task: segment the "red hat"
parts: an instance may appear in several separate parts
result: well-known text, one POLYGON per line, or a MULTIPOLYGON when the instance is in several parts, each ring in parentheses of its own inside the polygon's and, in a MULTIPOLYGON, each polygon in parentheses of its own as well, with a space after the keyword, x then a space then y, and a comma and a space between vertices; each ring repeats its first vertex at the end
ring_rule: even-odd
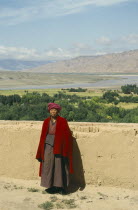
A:
POLYGON ((55 103, 48 103, 48 111, 50 111, 52 109, 57 109, 59 111, 62 109, 61 106, 55 103))

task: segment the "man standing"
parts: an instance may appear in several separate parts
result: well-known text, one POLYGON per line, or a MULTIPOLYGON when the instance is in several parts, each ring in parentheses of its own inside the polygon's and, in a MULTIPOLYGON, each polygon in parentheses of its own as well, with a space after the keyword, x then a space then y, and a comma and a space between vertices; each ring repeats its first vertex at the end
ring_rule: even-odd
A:
POLYGON ((57 104, 53 103, 49 103, 48 106, 48 111, 50 112, 50 116, 44 120, 41 133, 39 145, 37 150, 36 159, 40 162, 39 175, 40 177, 41 175, 41 186, 49 188, 45 190, 49 193, 56 193, 65 194, 68 186, 69 184, 69 173, 73 173, 72 153, 73 149, 73 140, 71 132, 66 119, 62 117, 58 116, 61 109, 61 106, 57 104))

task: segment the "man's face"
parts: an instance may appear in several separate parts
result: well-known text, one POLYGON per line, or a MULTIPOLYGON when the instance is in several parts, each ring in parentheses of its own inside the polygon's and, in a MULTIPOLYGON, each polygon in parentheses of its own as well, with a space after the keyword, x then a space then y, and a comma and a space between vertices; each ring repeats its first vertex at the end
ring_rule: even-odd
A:
POLYGON ((56 117, 58 114, 58 110, 53 108, 53 109, 50 110, 50 114, 52 117, 56 117))

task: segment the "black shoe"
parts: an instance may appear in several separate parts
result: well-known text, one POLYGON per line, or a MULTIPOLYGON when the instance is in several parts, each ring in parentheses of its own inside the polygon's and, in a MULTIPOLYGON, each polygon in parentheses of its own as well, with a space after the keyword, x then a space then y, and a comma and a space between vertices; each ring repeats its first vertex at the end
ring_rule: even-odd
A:
POLYGON ((45 191, 50 194, 54 194, 58 192, 56 191, 55 187, 52 187, 45 190, 45 191))
POLYGON ((58 194, 65 195, 67 195, 67 193, 65 189, 61 188, 58 190, 58 194))

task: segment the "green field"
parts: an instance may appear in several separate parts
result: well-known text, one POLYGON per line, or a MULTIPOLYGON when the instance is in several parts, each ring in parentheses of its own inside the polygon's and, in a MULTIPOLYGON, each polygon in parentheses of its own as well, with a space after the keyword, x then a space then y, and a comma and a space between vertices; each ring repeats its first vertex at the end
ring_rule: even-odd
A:
MULTIPOLYGON (((43 93, 47 93, 48 95, 52 96, 57 93, 59 92, 63 92, 63 93, 71 95, 75 94, 79 96, 92 96, 90 97, 98 96, 98 97, 102 96, 105 91, 107 91, 107 89, 87 89, 87 91, 85 92, 70 92, 66 90, 58 89, 31 89, 27 90, 28 89, 24 90, 0 90, 0 95, 12 95, 17 94, 21 96, 25 94, 26 94, 26 92, 30 93, 35 92, 37 92, 41 94, 43 93)), ((127 109, 132 109, 138 107, 138 104, 136 103, 124 103, 122 102, 115 106, 120 107, 127 109)), ((118 93, 121 95, 119 96, 129 96, 129 94, 118 93)), ((110 106, 114 105, 112 103, 108 103, 107 105, 106 103, 106 106, 110 106)), ((135 93, 134 96, 137 96, 135 93)), ((119 91, 120 93, 120 90, 119 91)))
MULTIPOLYGON (((118 105, 115 105, 113 106, 120 107, 126 109, 132 109, 138 107, 138 104, 136 103, 131 103, 122 102, 118 103, 118 105)), ((108 107, 113 105, 114 104, 110 103, 108 104, 103 104, 107 106, 108 106, 108 107)), ((102 103, 101 102, 101 104, 102 104, 102 103)))
POLYGON ((28 89, 24 90, 0 90, 0 94, 3 95, 10 95, 17 94, 21 96, 25 94, 27 90, 28 93, 37 92, 41 94, 43 93, 47 93, 48 95, 52 96, 60 91, 64 93, 72 95, 75 94, 79 96, 102 96, 103 92, 105 91, 101 89, 97 90, 87 89, 87 91, 85 92, 70 92, 66 90, 58 89, 28 89))

